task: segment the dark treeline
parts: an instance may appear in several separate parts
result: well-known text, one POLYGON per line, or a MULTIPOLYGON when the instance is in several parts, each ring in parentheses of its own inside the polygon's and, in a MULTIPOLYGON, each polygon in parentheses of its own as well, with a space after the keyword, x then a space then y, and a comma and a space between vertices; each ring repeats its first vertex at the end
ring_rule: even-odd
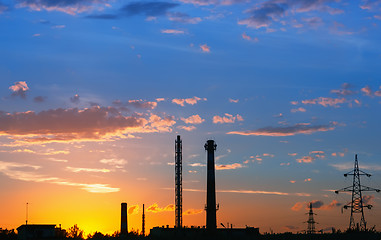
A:
MULTIPOLYGON (((341 232, 339 231, 334 233, 316 234, 304 234, 282 233, 278 233, 274 234, 266 233, 255 236, 248 236, 233 240, 356 240, 381 240, 381 232, 371 231, 351 231, 341 232)), ((89 239, 94 240, 114 239, 115 240, 137 240, 141 239, 156 240, 172 240, 183 239, 185 240, 190 239, 194 240, 194 238, 180 237, 161 237, 143 236, 137 231, 133 231, 123 235, 116 231, 112 234, 104 234, 100 232, 91 233, 85 236, 84 231, 80 229, 76 224, 65 231, 63 235, 53 239, 46 239, 49 240, 74 239, 79 240, 89 239)), ((0 240, 19 240, 18 236, 15 230, 0 229, 0 240)), ((212 236, 199 236, 196 240, 222 240, 226 238, 216 238, 212 236)))

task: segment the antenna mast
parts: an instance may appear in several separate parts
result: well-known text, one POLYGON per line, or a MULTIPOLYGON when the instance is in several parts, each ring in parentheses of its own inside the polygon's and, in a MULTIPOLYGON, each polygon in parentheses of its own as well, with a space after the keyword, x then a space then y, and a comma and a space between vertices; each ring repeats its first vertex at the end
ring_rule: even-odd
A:
POLYGON ((177 139, 175 141, 175 227, 178 228, 182 228, 182 140, 180 139, 180 135, 177 135, 177 139))
POLYGON ((28 201, 26 204, 26 226, 28 223, 28 201))
POLYGON ((371 209, 373 206, 369 204, 364 204, 362 194, 363 191, 373 191, 380 192, 380 189, 377 189, 361 185, 360 182, 360 176, 363 175, 369 177, 372 175, 360 170, 359 171, 357 155, 356 153, 355 157, 354 170, 343 175, 346 177, 349 175, 353 175, 353 185, 335 191, 336 195, 340 192, 352 192, 352 201, 343 206, 344 210, 345 209, 351 208, 351 214, 350 218, 349 229, 354 230, 359 230, 363 231, 367 229, 366 227, 366 223, 363 208, 371 209), (355 212, 361 214, 361 218, 360 223, 355 224, 354 217, 355 212))
POLYGON ((143 207, 142 220, 142 235, 145 236, 145 214, 144 205, 143 203, 143 207))

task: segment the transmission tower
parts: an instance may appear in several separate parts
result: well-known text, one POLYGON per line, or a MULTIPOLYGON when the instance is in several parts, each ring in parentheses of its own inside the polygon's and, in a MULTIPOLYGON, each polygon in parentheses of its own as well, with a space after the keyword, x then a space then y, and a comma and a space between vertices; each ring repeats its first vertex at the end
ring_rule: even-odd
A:
POLYGON ((307 232, 307 234, 314 234, 316 232, 315 229, 315 223, 316 223, 314 219, 314 215, 316 215, 314 212, 313 214, 312 203, 310 203, 309 206, 310 209, 308 213, 305 213, 309 215, 308 221, 305 223, 308 223, 307 232))
POLYGON ((182 141, 180 137, 180 135, 178 135, 176 140, 175 141, 175 227, 178 228, 182 228, 182 141))
POLYGON ((380 189, 377 189, 361 185, 360 182, 360 176, 363 175, 369 177, 372 175, 359 170, 358 164, 357 153, 355 156, 354 170, 353 170, 343 175, 346 177, 349 175, 353 175, 353 185, 335 191, 336 195, 340 192, 352 192, 352 201, 343 206, 344 210, 345 209, 351 208, 351 214, 350 218, 349 229, 354 230, 359 230, 363 231, 367 229, 364 214, 363 208, 371 209, 372 205, 368 204, 364 204, 362 194, 363 191, 373 191, 380 192, 380 189), (361 214, 361 218, 360 223, 355 224, 354 217, 355 212, 361 214))
POLYGON ((144 203, 143 205, 142 220, 142 235, 145 236, 145 214, 144 203))

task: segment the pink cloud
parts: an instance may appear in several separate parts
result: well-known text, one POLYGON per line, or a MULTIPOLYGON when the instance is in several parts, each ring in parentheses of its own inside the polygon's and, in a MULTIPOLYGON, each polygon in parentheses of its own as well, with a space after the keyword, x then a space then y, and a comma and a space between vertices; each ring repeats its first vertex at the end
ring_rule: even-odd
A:
POLYGON ((232 164, 220 165, 216 165, 216 170, 226 170, 237 169, 245 167, 245 166, 239 163, 234 163, 232 164))
POLYGON ((372 91, 370 87, 368 86, 364 86, 366 87, 361 88, 361 92, 362 92, 367 96, 372 96, 372 91))
POLYGON ((201 52, 210 53, 210 46, 206 45, 208 44, 202 44, 204 45, 200 45, 200 49, 203 51, 201 52))
POLYGON ((306 178, 308 179, 304 179, 304 182, 309 182, 313 180, 310 178, 306 178))
POLYGON ((139 205, 134 205, 128 208, 128 213, 129 215, 133 215, 138 214, 139 210, 139 205))
POLYGON ((182 34, 186 33, 182 30, 170 29, 164 29, 160 31, 162 32, 160 33, 170 34, 179 35, 177 34, 182 34))
POLYGON ((238 121, 244 121, 243 117, 238 114, 236 116, 230 115, 232 114, 225 113, 225 115, 221 117, 216 115, 216 116, 213 117, 213 123, 217 124, 218 123, 222 123, 220 124, 227 123, 235 123, 236 119, 238 121))
POLYGON ((289 156, 296 156, 298 154, 296 153, 288 153, 289 156))
POLYGON ((206 119, 202 119, 197 113, 197 115, 193 115, 187 118, 181 118, 181 121, 182 119, 185 123, 190 124, 200 124, 204 122, 205 120, 206 119))
POLYGON ((303 157, 296 160, 297 162, 302 163, 312 163, 315 159, 314 157, 308 156, 303 156, 303 157))
POLYGON ((256 130, 246 131, 234 131, 226 133, 228 134, 233 134, 249 136, 251 135, 256 136, 273 136, 277 137, 284 136, 292 136, 298 134, 311 134, 317 132, 321 132, 330 131, 335 129, 335 124, 331 123, 330 125, 324 125, 310 126, 303 124, 295 124, 294 126, 278 127, 271 127, 261 128, 256 130))
POLYGON ((196 97, 191 98, 181 99, 173 99, 172 102, 173 103, 177 104, 183 107, 185 106, 185 102, 186 103, 190 105, 194 105, 198 103, 200 101, 207 101, 207 98, 201 98, 194 96, 196 97))
POLYGON ((238 103, 239 101, 239 99, 233 99, 229 98, 229 102, 234 103, 238 103))
POLYGON ((181 129, 182 129, 186 131, 192 131, 196 129, 196 127, 194 126, 179 126, 176 128, 181 129))
POLYGON ((107 0, 97 0, 75 1, 53 1, 31 0, 22 0, 15 7, 22 8, 28 8, 33 11, 43 11, 41 10, 50 11, 57 11, 67 13, 65 14, 75 15, 79 13, 90 11, 95 9, 102 10, 106 7, 110 7, 107 0))
POLYGON ((329 106, 334 107, 338 107, 338 104, 341 104, 346 102, 346 99, 344 98, 334 98, 324 97, 320 97, 315 99, 303 100, 302 103, 305 104, 317 104, 321 105, 325 107, 329 106))
POLYGON ((25 81, 17 81, 19 82, 15 82, 14 85, 10 86, 9 88, 12 92, 13 90, 12 96, 19 96, 23 98, 27 97, 26 96, 26 92, 30 89, 25 81))
POLYGON ((306 112, 306 109, 302 107, 298 107, 300 108, 292 109, 291 110, 292 113, 301 112, 306 112))

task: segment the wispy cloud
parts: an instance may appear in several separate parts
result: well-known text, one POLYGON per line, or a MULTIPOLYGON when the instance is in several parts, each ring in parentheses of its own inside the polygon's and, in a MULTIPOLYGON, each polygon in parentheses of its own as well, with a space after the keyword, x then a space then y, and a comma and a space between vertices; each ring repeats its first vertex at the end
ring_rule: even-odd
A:
MULTIPOLYGON (((344 171, 353 169, 354 167, 353 162, 347 162, 343 163, 331 164, 329 165, 335 168, 340 171, 344 171)), ((359 168, 362 169, 376 171, 381 171, 381 165, 367 165, 359 164, 359 168)))
POLYGON ((196 127, 194 126, 179 126, 176 128, 181 129, 187 131, 192 131, 196 129, 196 127))
POLYGON ((312 203, 312 207, 316 209, 325 210, 330 210, 343 205, 343 204, 338 202, 337 200, 333 200, 332 202, 328 204, 324 204, 324 202, 320 200, 314 200, 310 202, 298 202, 293 205, 293 207, 291 207, 291 210, 295 211, 299 211, 303 209, 306 210, 310 209, 309 208, 309 204, 312 203))
POLYGON ((165 29, 161 30, 161 33, 168 34, 170 34, 177 35, 186 33, 182 30, 170 29, 165 29))
POLYGON ((239 163, 234 163, 232 164, 216 165, 215 168, 217 170, 226 170, 237 169, 245 167, 245 166, 239 163))
POLYGON ((121 189, 118 188, 110 187, 109 184, 98 184, 78 183, 55 177, 51 177, 36 173, 36 170, 40 169, 40 166, 33 165, 20 163, 6 162, 0 161, 0 172, 1 172, 10 178, 23 181, 41 183, 39 182, 44 182, 53 184, 69 186, 78 187, 89 192, 96 193, 106 193, 117 192, 121 189))
POLYGON ((170 204, 163 208, 160 208, 157 203, 155 203, 153 204, 147 208, 146 212, 158 213, 166 211, 174 211, 174 205, 172 204, 170 204))
POLYGON ((321 105, 325 107, 331 106, 332 107, 339 107, 339 104, 342 104, 346 102, 346 99, 344 98, 338 98, 322 97, 318 97, 320 98, 306 100, 302 100, 302 103, 306 105, 306 104, 310 104, 314 105, 316 104, 321 105))
POLYGON ((298 159, 296 159, 297 162, 302 163, 312 163, 315 159, 314 157, 310 156, 304 156, 298 159))
POLYGON ((204 210, 202 209, 189 209, 185 211, 184 210, 183 215, 193 215, 202 213, 204 210))
POLYGON ((258 42, 259 41, 257 37, 253 38, 252 37, 248 35, 244 32, 245 33, 242 33, 241 37, 246 40, 249 41, 258 42))
POLYGON ((67 170, 75 173, 86 172, 92 172, 107 173, 111 171, 108 169, 106 169, 102 168, 104 169, 89 168, 85 168, 69 167, 70 166, 66 167, 67 170))
POLYGON ((336 94, 339 96, 347 96, 356 94, 356 91, 352 90, 352 85, 351 85, 348 83, 343 83, 341 87, 341 89, 337 89, 331 90, 331 93, 335 93, 336 94))
POLYGON ((317 132, 322 132, 334 130, 336 124, 333 123, 329 125, 316 125, 316 126, 301 124, 296 124, 292 126, 280 127, 269 127, 261 128, 256 130, 242 131, 235 131, 229 132, 226 134, 233 134, 251 136, 249 135, 258 136, 276 136, 274 137, 283 136, 292 136, 298 134, 311 134, 317 132))
POLYGON ((293 113, 300 112, 306 112, 306 109, 302 107, 298 107, 300 108, 291 109, 292 114, 293 113))
POLYGON ((69 0, 53 0, 55 1, 47 0, 20 0, 16 7, 20 8, 24 7, 34 11, 40 11, 44 10, 49 11, 58 11, 73 15, 84 12, 94 10, 94 9, 101 10, 105 7, 110 6, 107 0, 77 0, 73 1, 69 0))

